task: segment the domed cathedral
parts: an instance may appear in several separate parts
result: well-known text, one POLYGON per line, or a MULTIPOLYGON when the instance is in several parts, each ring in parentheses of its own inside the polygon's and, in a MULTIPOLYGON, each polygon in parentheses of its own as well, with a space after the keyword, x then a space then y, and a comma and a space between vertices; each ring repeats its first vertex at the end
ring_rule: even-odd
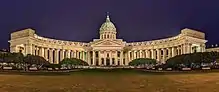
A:
POLYGON ((116 36, 116 29, 115 25, 111 22, 110 17, 107 13, 106 20, 101 26, 99 30, 100 38, 98 39, 94 39, 94 41, 90 43, 93 54, 92 53, 91 65, 98 65, 102 66, 107 65, 105 66, 114 65, 126 65, 129 63, 125 61, 125 53, 123 52, 123 48, 124 48, 126 43, 121 39, 117 39, 116 36))
POLYGON ((93 41, 88 43, 84 42, 78 42, 59 40, 43 37, 36 34, 34 30, 29 28, 11 33, 11 38, 9 42, 10 44, 10 52, 20 52, 25 55, 29 54, 42 56, 51 63, 57 64, 65 58, 77 58, 86 61, 89 65, 94 66, 122 66, 127 65, 131 61, 138 58, 149 58, 156 59, 158 63, 165 63, 166 60, 177 55, 198 52, 205 52, 205 44, 208 40, 205 40, 205 34, 201 32, 194 30, 186 28, 181 30, 181 33, 175 36, 163 39, 153 40, 149 41, 135 42, 129 43, 122 40, 124 39, 117 39, 116 35, 117 33, 116 27, 110 19, 110 16, 107 14, 105 21, 100 27, 99 32, 99 39, 93 39, 93 41))

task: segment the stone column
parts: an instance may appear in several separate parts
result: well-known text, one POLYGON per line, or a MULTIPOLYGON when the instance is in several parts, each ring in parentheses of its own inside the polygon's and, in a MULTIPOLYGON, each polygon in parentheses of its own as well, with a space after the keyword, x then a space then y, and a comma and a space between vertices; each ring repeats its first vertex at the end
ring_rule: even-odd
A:
POLYGON ((45 48, 45 58, 48 62, 49 61, 48 54, 48 48, 45 48))
POLYGON ((36 45, 35 50, 35 55, 39 55, 39 50, 38 52, 39 49, 36 45))
POLYGON ((76 49, 74 52, 74 58, 78 58, 78 51, 76 49))
POLYGON ((84 55, 82 56, 84 56, 83 60, 86 61, 87 59, 87 51, 84 51, 84 55))
POLYGON ((150 55, 148 54, 150 54, 149 51, 150 50, 145 50, 146 54, 146 58, 150 58, 150 55))
POLYGON ((33 51, 32 53, 33 49, 33 48, 32 44, 25 44, 25 54, 23 55, 25 55, 31 54, 32 56, 33 51))
POLYGON ((134 58, 134 51, 132 49, 131 53, 131 57, 130 61, 132 61, 134 58))
POLYGON ((175 47, 172 47, 172 57, 176 56, 175 55, 175 47))
POLYGON ((99 65, 102 65, 101 56, 101 51, 98 51, 98 61, 99 65))
POLYGON ((80 59, 80 51, 77 50, 76 53, 76 58, 79 59, 80 59))
POLYGON ((128 60, 128 53, 125 53, 125 64, 123 65, 128 65, 129 61, 128 60))
POLYGON ((45 48, 44 47, 40 48, 42 49, 42 57, 45 57, 45 48))
POLYGON ((183 44, 183 54, 186 54, 187 52, 187 48, 186 44, 183 44))
POLYGON ((42 52, 41 47, 38 47, 38 56, 42 56, 42 52))
POLYGON ((77 58, 80 59, 82 58, 80 58, 81 56, 81 51, 77 51, 77 58))
POLYGON ((39 50, 39 56, 44 57, 44 48, 40 47, 39 50))
POLYGON ((64 49, 60 50, 60 60, 61 62, 64 58, 64 50, 62 50, 64 49))
POLYGON ((90 51, 87 51, 87 60, 86 60, 89 65, 91 65, 90 58, 90 51))
POLYGON ((104 51, 104 65, 106 65, 106 61, 107 55, 106 51, 104 51))
POLYGON ((111 50, 109 54, 110 60, 110 65, 112 65, 112 52, 111 50))
POLYGON ((114 55, 115 61, 115 65, 118 65, 118 51, 116 49, 115 53, 115 57, 114 55))
POLYGON ((162 63, 165 63, 166 59, 166 52, 167 54, 165 47, 163 50, 163 58, 162 63))
POLYGON ((171 52, 171 48, 168 48, 168 59, 172 57, 171 52))
POLYGON ((36 55, 35 52, 35 45, 32 45, 32 54, 30 55, 36 55))
POLYGON ((157 53, 157 61, 160 62, 161 62, 161 50, 160 49, 156 49, 157 53))
POLYGON ((73 54, 74 52, 73 57, 76 58, 77 58, 77 51, 75 50, 73 50, 73 54))
POLYGON ((74 54, 75 52, 74 57, 78 59, 78 51, 76 50, 75 49, 74 54))
POLYGON ((50 49, 49 52, 49 62, 53 64, 53 49, 50 49))
POLYGON ((139 58, 139 51, 137 49, 135 53, 136 53, 136 58, 135 59, 139 58))
POLYGON ((120 65, 123 65, 123 51, 120 51, 120 65))
POLYGON ((138 51, 140 52, 140 58, 143 58, 142 54, 142 50, 138 51))
POLYGON ((181 47, 181 51, 180 55, 184 54, 183 45, 182 43, 181 47))
POLYGON ((152 59, 156 59, 154 50, 152 48, 151 50, 151 57, 152 59))
POLYGON ((55 52, 55 56, 54 54, 55 58, 54 63, 57 64, 59 63, 59 49, 56 49, 55 52))
POLYGON ((67 50, 67 58, 70 58, 71 50, 67 50))
POLYGON ((95 56, 96 58, 95 54, 95 51, 93 51, 93 65, 96 65, 96 61, 95 56))
POLYGON ((178 55, 181 55, 181 48, 182 47, 178 46, 178 55))
POLYGON ((192 44, 189 43, 188 46, 188 53, 192 53, 192 44))
POLYGON ((134 52, 134 56, 133 60, 137 58, 137 55, 135 54, 137 54, 135 50, 134 50, 133 54, 134 52))
POLYGON ((70 58, 74 58, 74 55, 72 50, 70 50, 70 58))
POLYGON ((84 54, 83 55, 84 51, 80 51, 80 59, 83 60, 84 54))

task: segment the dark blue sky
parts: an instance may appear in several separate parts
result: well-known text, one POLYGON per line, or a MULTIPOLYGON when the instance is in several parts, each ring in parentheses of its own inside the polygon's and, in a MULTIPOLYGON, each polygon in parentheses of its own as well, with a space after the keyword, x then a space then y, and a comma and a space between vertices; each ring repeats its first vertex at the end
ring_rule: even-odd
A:
POLYGON ((219 0, 0 0, 0 31, 1 29, 0 38, 0 48, 8 48, 8 43, 9 37, 11 32, 29 27, 35 29, 39 35, 58 39, 78 41, 83 41, 88 42, 95 38, 99 38, 98 32, 101 25, 105 20, 106 11, 110 12, 111 18, 117 28, 117 38, 121 38, 127 41, 127 42, 138 41, 157 39, 177 35, 182 28, 190 28, 194 29, 199 30, 206 33, 206 39, 209 41, 208 44, 214 44, 219 42, 219 0))

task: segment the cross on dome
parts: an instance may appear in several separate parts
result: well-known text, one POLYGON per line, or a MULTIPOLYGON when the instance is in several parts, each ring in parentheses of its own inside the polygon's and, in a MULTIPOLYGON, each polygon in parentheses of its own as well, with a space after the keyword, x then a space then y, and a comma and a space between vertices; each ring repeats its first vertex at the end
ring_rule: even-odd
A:
POLYGON ((110 22, 110 16, 108 11, 107 13, 106 22, 110 22))

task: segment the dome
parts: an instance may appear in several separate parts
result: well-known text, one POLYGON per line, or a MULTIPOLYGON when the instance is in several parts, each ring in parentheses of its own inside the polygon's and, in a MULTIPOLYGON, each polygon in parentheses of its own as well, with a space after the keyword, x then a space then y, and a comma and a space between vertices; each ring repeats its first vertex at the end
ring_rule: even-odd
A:
POLYGON ((109 15, 107 15, 106 22, 102 24, 100 28, 100 32, 105 31, 116 31, 115 25, 110 21, 110 19, 109 15))

